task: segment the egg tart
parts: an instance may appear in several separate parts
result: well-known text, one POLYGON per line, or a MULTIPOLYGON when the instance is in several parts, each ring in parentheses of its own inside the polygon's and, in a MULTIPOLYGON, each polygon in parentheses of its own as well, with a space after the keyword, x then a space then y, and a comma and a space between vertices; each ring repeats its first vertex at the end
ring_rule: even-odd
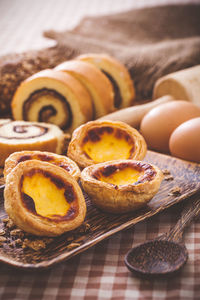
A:
POLYGON ((81 174, 81 182, 84 189, 90 197, 92 202, 98 207, 106 212, 117 213, 124 213, 133 211, 143 206, 155 196, 160 186, 164 174, 155 166, 151 164, 134 160, 116 160, 90 166, 84 169, 81 174))
POLYGON ((29 233, 40 236, 55 236, 63 234, 65 232, 73 230, 81 225, 84 220, 86 212, 86 207, 85 200, 80 187, 75 179, 67 172, 58 166, 36 160, 30 160, 19 163, 7 176, 4 194, 5 203, 4 204, 6 212, 16 225, 23 230, 29 233))
POLYGON ((12 100, 11 106, 12 110, 13 118, 17 120, 33 121, 50 123, 58 126, 66 132, 70 133, 77 127, 93 118, 93 106, 91 98, 85 87, 75 78, 69 74, 54 70, 47 69, 39 72, 33 75, 22 82, 16 91, 12 100))
POLYGON ((56 154, 55 153, 38 151, 20 151, 12 154, 6 159, 4 167, 4 178, 6 179, 7 176, 18 163, 29 160, 33 160, 44 161, 60 167, 67 171, 68 172, 77 180, 79 179, 80 175, 80 170, 76 163, 69 158, 65 156, 56 154))
POLYGON ((105 115, 114 111, 115 110, 114 103, 114 92, 111 84, 108 78, 96 67, 89 63, 81 61, 75 60, 70 60, 59 65, 54 69, 57 70, 62 71, 72 76, 82 84, 86 88, 90 95, 93 103, 94 111, 94 119, 101 117, 105 115))
POLYGON ((133 128, 125 123, 117 121, 103 121, 98 120, 94 121, 91 121, 83 125, 78 128, 73 132, 71 140, 68 147, 68 156, 75 161, 76 161, 79 166, 83 168, 90 165, 112 160, 121 159, 135 159, 140 160, 145 157, 147 148, 146 143, 144 139, 137 130, 133 128))
POLYGON ((58 126, 51 124, 35 122, 17 121, 13 121, 9 119, 2 119, 0 122, 0 166, 3 166, 6 158, 12 153, 17 151, 26 150, 36 150, 54 152, 60 154, 62 153, 64 148, 65 134, 58 126))
POLYGON ((114 93, 114 103, 116 108, 119 109, 131 106, 135 97, 135 93, 134 84, 126 67, 119 61, 109 55, 105 54, 99 54, 90 53, 88 54, 84 54, 77 57, 76 59, 93 64, 101 70, 107 77, 110 81, 113 87, 114 93))

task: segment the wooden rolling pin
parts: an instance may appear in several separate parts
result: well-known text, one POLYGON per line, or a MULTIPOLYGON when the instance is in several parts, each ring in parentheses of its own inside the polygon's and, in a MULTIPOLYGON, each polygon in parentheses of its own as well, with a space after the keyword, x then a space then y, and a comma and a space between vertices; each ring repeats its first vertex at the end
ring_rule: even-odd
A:
POLYGON ((176 99, 187 100, 199 106, 200 106, 200 65, 198 65, 193 67, 176 72, 167 75, 158 79, 154 86, 153 97, 155 99, 159 98, 167 94, 171 95, 176 99))
POLYGON ((158 105, 166 103, 173 100, 187 100, 199 106, 200 106, 200 65, 172 73, 160 78, 155 84, 153 94, 155 100, 146 104, 138 105, 119 110, 115 112, 108 115, 102 117, 101 120, 106 120, 106 119, 114 121, 122 121, 130 125, 135 128, 139 128, 141 121, 145 114, 158 105))
POLYGON ((98 120, 103 120, 120 121, 124 122, 135 128, 139 128, 140 124, 141 121, 145 114, 155 107, 161 104, 167 103, 168 102, 174 100, 173 96, 168 95, 166 95, 158 99, 148 103, 129 107, 125 108, 99 118, 98 120))

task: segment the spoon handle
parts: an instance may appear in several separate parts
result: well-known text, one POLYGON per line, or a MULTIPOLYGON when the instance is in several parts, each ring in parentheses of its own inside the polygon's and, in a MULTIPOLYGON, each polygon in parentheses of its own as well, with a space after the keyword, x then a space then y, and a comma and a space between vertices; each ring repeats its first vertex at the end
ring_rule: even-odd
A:
POLYGON ((200 197, 198 194, 198 196, 195 200, 191 199, 188 199, 189 202, 184 209, 181 217, 173 228, 165 235, 164 239, 168 240, 169 241, 173 241, 177 242, 181 241, 183 232, 184 230, 193 220, 200 212, 200 197))

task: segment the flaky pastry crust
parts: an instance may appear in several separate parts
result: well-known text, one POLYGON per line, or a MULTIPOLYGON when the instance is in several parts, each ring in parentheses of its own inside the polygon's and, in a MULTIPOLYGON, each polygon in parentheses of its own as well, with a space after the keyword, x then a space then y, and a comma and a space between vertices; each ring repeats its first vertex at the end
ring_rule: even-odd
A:
POLYGON ((125 123, 117 121, 112 121, 106 120, 104 121, 98 120, 94 121, 91 121, 79 127, 73 132, 71 140, 69 144, 68 151, 68 156, 78 164, 82 168, 98 163, 105 161, 116 159, 132 159, 141 160, 145 157, 147 149, 146 143, 144 139, 140 133, 135 129, 125 123), (113 152, 113 158, 107 159, 105 152, 103 147, 98 149, 102 154, 101 161, 96 160, 91 157, 86 153, 84 149, 84 145, 89 141, 91 141, 90 149, 94 146, 98 148, 97 142, 103 141, 103 137, 104 133, 107 134, 107 149, 111 154, 109 157, 111 157, 113 152), (122 142, 124 142, 125 147, 129 147, 128 151, 125 156, 122 148, 120 148, 122 142), (109 146, 109 139, 113 139, 116 147, 114 148, 111 141, 109 146), (118 155, 114 151, 118 150, 119 157, 115 157, 118 155))
POLYGON ((163 173, 154 165, 140 161, 130 160, 116 160, 114 161, 106 162, 90 166, 84 169, 81 174, 81 182, 84 189, 90 197, 92 202, 98 207, 104 211, 119 214, 133 211, 146 205, 154 196, 157 193, 163 178, 163 173), (126 182, 126 169, 128 173, 132 169, 134 177, 134 172, 138 172, 137 177, 132 183, 128 180, 126 182), (121 179, 123 184, 115 184, 116 177, 121 179))
POLYGON ((4 175, 5 181, 7 176, 18 163, 28 160, 32 160, 32 159, 40 161, 44 161, 60 167, 69 172, 77 181, 80 177, 80 170, 76 163, 69 158, 63 155, 59 155, 51 152, 39 151, 20 151, 12 154, 6 159, 4 167, 4 175))
MULTIPOLYGON (((60 235, 65 232, 70 231, 80 226, 84 220, 86 213, 86 206, 84 197, 80 188, 77 182, 70 174, 60 167, 44 162, 36 160, 20 162, 8 175, 6 180, 6 184, 4 192, 5 205, 5 209, 9 216, 18 227, 29 233, 40 236, 55 236, 60 235), (58 202, 57 197, 60 192, 62 192, 62 196, 65 199, 64 204, 67 208, 67 210, 63 210, 62 213, 52 212, 47 215, 45 210, 52 207, 52 199, 45 197, 46 190, 50 187, 50 197, 52 194, 51 190, 55 192, 55 196, 53 199, 54 204, 53 208, 55 209, 58 202), (29 194, 25 191, 26 186, 25 182, 34 179, 34 176, 39 176, 44 182, 37 184, 38 180, 35 181, 37 186, 29 184, 29 194), (37 191, 40 192, 38 199, 34 198, 34 199, 31 198, 30 193, 37 191), (44 213, 39 213, 39 208, 35 205, 37 204, 41 205, 42 197, 43 195, 43 207, 44 213)), ((36 192, 35 195, 39 195, 36 192)))

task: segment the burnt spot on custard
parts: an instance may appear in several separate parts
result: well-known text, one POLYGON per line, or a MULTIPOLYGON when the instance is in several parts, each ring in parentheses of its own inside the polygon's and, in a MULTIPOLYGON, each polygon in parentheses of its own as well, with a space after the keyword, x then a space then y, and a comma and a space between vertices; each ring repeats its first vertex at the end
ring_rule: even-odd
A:
POLYGON ((69 172, 72 170, 69 165, 64 163, 61 163, 57 165, 69 172))
MULTIPOLYGON (((39 160, 48 162, 53 160, 53 157, 49 155, 45 154, 37 154, 36 158, 40 159, 39 160)), ((35 158, 34 155, 33 158, 35 158)))
POLYGON ((37 214, 35 207, 35 204, 32 198, 33 197, 31 197, 25 193, 21 193, 22 199, 23 202, 25 206, 31 213, 36 214, 37 214))
POLYGON ((130 144, 134 144, 133 138, 129 135, 126 131, 119 128, 114 128, 110 126, 104 126, 100 127, 95 127, 87 131, 86 135, 83 140, 83 144, 89 141, 89 140, 95 143, 96 142, 100 141, 104 133, 113 134, 113 136, 117 139, 124 139, 130 144))
POLYGON ((107 165, 109 166, 105 166, 101 171, 102 175, 106 177, 108 177, 114 173, 118 170, 118 167, 115 165, 107 165))
POLYGON ((51 162, 51 163, 60 167, 64 169, 69 172, 71 171, 71 169, 69 165, 70 164, 68 164, 64 162, 60 162, 59 160, 55 159, 53 158, 55 157, 45 154, 37 154, 37 156, 35 157, 33 156, 32 158, 34 159, 38 159, 42 161, 51 162))
MULTIPOLYGON (((95 180, 100 180, 102 175, 105 177, 107 177, 111 176, 116 172, 117 172, 126 168, 131 168, 142 173, 143 171, 143 175, 140 177, 141 178, 134 183, 131 184, 136 185, 137 185, 144 182, 154 180, 152 179, 156 176, 156 172, 154 168, 150 165, 146 163, 140 162, 134 162, 128 161, 130 162, 122 162, 118 164, 110 164, 98 169, 97 169, 91 174, 93 178, 97 179, 95 180)), ((111 185, 115 186, 117 189, 117 186, 113 184, 111 185)))
POLYGON ((31 160, 32 158, 32 156, 30 155, 24 155, 20 156, 20 157, 17 161, 17 163, 23 162, 27 160, 31 160))
MULTIPOLYGON (((37 90, 30 94, 30 95, 25 101, 23 105, 23 120, 28 121, 27 114, 30 109, 30 108, 35 101, 39 98, 43 96, 49 95, 53 98, 57 99, 62 102, 64 110, 66 111, 67 118, 65 124, 62 125, 62 129, 67 129, 71 126, 72 122, 72 112, 69 104, 66 98, 62 95, 56 91, 52 89, 42 88, 44 89, 37 90)), ((38 122, 48 122, 49 118, 56 115, 57 113, 56 106, 50 105, 44 105, 39 112, 38 117, 38 122)))
POLYGON ((144 171, 144 173, 142 177, 135 183, 137 184, 142 183, 146 181, 150 181, 153 180, 153 179, 156 175, 156 170, 150 165, 142 162, 138 162, 136 163, 136 167, 135 169, 139 171, 144 171))
POLYGON ((135 150, 135 146, 134 146, 130 149, 130 153, 129 157, 133 157, 132 156, 135 150))
POLYGON ((36 159, 43 161, 49 162, 52 161, 53 158, 51 156, 44 154, 36 154, 38 155, 32 154, 26 154, 21 156, 20 156, 18 160, 17 159, 17 163, 19 163, 27 160, 36 159))
POLYGON ((112 134, 114 130, 112 127, 108 126, 104 126, 102 127, 96 127, 91 129, 87 131, 86 135, 83 140, 83 144, 89 141, 89 140, 93 142, 93 143, 97 142, 101 140, 101 136, 105 133, 112 134))
POLYGON ((66 182, 60 177, 47 171, 39 169, 31 169, 31 170, 27 172, 21 177, 20 184, 20 190, 22 190, 24 176, 31 177, 36 174, 39 173, 51 180, 52 183, 55 184, 58 189, 62 189, 63 188, 65 189, 64 194, 64 196, 66 200, 70 205, 70 207, 67 212, 64 216, 58 215, 51 215, 51 217, 45 217, 38 214, 35 208, 35 204, 33 198, 28 195, 25 193, 21 192, 21 197, 23 205, 32 213, 41 217, 42 218, 50 220, 55 222, 59 222, 73 219, 74 218, 78 215, 79 209, 78 205, 77 196, 73 186, 70 183, 66 182))
POLYGON ((114 94, 114 106, 117 108, 119 108, 122 103, 122 98, 119 87, 116 81, 109 73, 104 70, 101 69, 101 70, 106 76, 109 80, 110 81, 113 88, 114 94))
POLYGON ((71 186, 73 185, 67 185, 65 188, 65 190, 64 195, 67 200, 68 203, 70 204, 76 199, 73 187, 71 186))
POLYGON ((54 161, 54 158, 52 156, 45 154, 36 154, 38 155, 32 154, 27 154, 25 155, 20 156, 18 160, 17 159, 17 164, 24 161, 34 159, 43 161, 47 162, 51 162, 51 163, 60 167, 64 169, 69 172, 71 171, 71 170, 70 166, 66 163, 57 161, 58 160, 54 161))
POLYGON ((67 214, 63 216, 56 215, 52 215, 53 220, 56 222, 58 218, 59 223, 60 222, 70 220, 74 218, 75 218, 75 217, 77 214, 78 209, 75 208, 71 206, 67 212, 67 214))
POLYGON ((118 139, 124 139, 128 142, 126 143, 130 143, 132 144, 133 142, 133 138, 129 135, 131 134, 128 134, 125 130, 117 129, 116 129, 115 133, 115 137, 118 139))

